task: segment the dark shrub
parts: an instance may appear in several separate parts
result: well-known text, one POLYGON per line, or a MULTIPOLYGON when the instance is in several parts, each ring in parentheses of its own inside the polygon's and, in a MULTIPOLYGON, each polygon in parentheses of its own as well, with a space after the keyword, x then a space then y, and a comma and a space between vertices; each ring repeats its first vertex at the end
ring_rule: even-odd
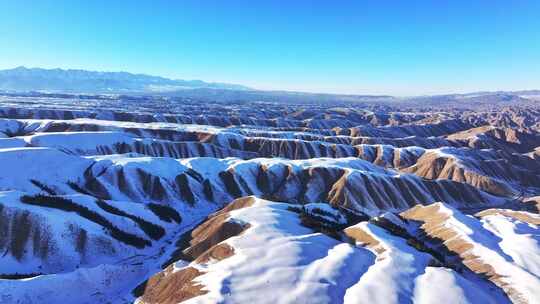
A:
POLYGON ((157 204, 153 203, 146 204, 150 210, 163 221, 167 222, 171 222, 173 221, 177 223, 181 223, 182 220, 180 215, 176 210, 171 207, 157 204))
POLYGON ((54 190, 40 182, 36 180, 32 179, 30 179, 30 182, 43 191, 50 195, 56 195, 56 193, 54 190))
POLYGON ((14 273, 12 274, 0 274, 0 279, 13 280, 17 280, 35 277, 43 274, 41 273, 30 273, 24 274, 14 273))
POLYGON ((30 238, 30 234, 32 227, 32 223, 30 218, 30 214, 27 210, 22 212, 17 212, 14 218, 11 223, 11 238, 10 247, 12 255, 18 260, 20 261, 25 253, 26 244, 30 238))
POLYGON ((71 181, 68 181, 67 183, 70 188, 77 192, 87 195, 92 195, 87 191, 85 190, 76 183, 71 181))

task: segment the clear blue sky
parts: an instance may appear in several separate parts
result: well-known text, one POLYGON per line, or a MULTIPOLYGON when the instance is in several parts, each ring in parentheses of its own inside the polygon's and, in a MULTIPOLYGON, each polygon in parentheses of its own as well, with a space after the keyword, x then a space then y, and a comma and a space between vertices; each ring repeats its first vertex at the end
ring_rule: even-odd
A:
POLYGON ((261 1, 217 0, 139 1, 65 0, 46 1, 32 0, 0 0, 0 69, 19 66, 139 72, 175 78, 238 83, 262 89, 282 89, 324 92, 361 93, 383 93, 404 95, 505 89, 540 89, 540 1, 496 0, 477 1, 471 0, 392 1, 376 0, 335 1, 271 0, 261 1))

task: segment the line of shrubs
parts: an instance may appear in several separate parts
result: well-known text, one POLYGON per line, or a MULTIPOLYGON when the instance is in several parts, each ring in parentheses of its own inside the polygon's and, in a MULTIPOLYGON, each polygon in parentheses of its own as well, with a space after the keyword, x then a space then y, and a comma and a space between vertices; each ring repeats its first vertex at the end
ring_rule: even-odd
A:
POLYGON ((326 210, 320 209, 322 208, 314 207, 316 208, 312 208, 311 213, 315 215, 319 215, 328 217, 334 219, 335 222, 339 222, 340 218, 339 215, 337 215, 326 210))
POLYGON ((25 273, 27 274, 19 273, 14 273, 12 274, 0 274, 0 279, 13 280, 17 280, 22 279, 31 278, 42 275, 44 274, 40 273, 25 273))
MULTIPOLYGON (((173 221, 180 224, 182 220, 180 214, 174 209, 168 206, 161 205, 153 203, 146 204, 150 210, 150 211, 160 218, 160 220, 164 221, 169 223, 173 221)), ((85 190, 75 183, 70 181, 70 182, 66 183, 74 190, 80 193, 92 196, 96 195, 85 190)), ((142 227, 140 228, 145 230, 142 227)))
POLYGON ((69 182, 68 180, 67 185, 75 191, 83 194, 92 196, 92 194, 79 186, 77 183, 70 181, 69 182))
MULTIPOLYGON (((287 210, 298 213, 302 225, 304 226, 325 234, 333 238, 340 240, 341 238, 340 232, 348 226, 347 224, 341 224, 337 222, 331 221, 320 215, 331 215, 327 211, 319 208, 313 208, 311 213, 302 206, 288 206, 287 210)), ((332 214, 332 218, 334 217, 332 214)))
POLYGON ((163 221, 168 222, 170 222, 169 223, 173 221, 177 223, 181 223, 182 219, 180 215, 176 210, 171 207, 157 204, 153 203, 146 204, 150 210, 163 221))
POLYGON ((58 209, 70 212, 75 212, 80 216, 100 225, 106 229, 112 237, 123 243, 139 248, 143 248, 151 245, 150 241, 133 234, 128 233, 113 225, 111 222, 101 215, 83 206, 77 204, 69 199, 58 196, 50 196, 39 194, 37 195, 25 195, 20 198, 21 202, 27 204, 58 209))
POLYGON ((30 182, 43 191, 50 195, 56 195, 55 191, 49 187, 42 183, 36 180, 32 179, 30 179, 30 182))
POLYGON ((165 231, 163 227, 157 225, 147 221, 137 216, 130 214, 111 205, 110 205, 103 200, 98 199, 96 202, 99 207, 105 211, 116 215, 126 217, 130 219, 136 223, 148 236, 155 240, 159 239, 165 235, 165 231))

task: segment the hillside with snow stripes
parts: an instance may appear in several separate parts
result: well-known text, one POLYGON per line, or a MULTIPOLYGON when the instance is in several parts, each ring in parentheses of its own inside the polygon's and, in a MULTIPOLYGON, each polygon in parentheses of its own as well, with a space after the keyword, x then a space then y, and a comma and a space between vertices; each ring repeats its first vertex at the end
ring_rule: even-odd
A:
POLYGON ((441 303, 539 303, 540 277, 540 150, 539 119, 537 108, 505 108, 495 112, 480 109, 473 111, 386 107, 376 105, 255 103, 206 103, 162 98, 85 96, 84 101, 70 96, 1 96, 0 115, 0 303, 441 303))

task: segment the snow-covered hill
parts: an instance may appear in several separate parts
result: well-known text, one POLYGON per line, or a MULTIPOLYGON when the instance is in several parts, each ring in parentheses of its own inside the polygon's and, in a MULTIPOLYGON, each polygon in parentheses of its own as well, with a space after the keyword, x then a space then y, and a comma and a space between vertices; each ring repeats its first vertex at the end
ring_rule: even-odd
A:
POLYGON ((219 104, 181 103, 167 99, 56 97, 5 97, 0 107, 0 303, 14 303, 314 303, 540 303, 540 235, 539 230, 540 164, 537 108, 508 109, 496 114, 489 112, 454 112, 367 108, 270 104, 219 104))

